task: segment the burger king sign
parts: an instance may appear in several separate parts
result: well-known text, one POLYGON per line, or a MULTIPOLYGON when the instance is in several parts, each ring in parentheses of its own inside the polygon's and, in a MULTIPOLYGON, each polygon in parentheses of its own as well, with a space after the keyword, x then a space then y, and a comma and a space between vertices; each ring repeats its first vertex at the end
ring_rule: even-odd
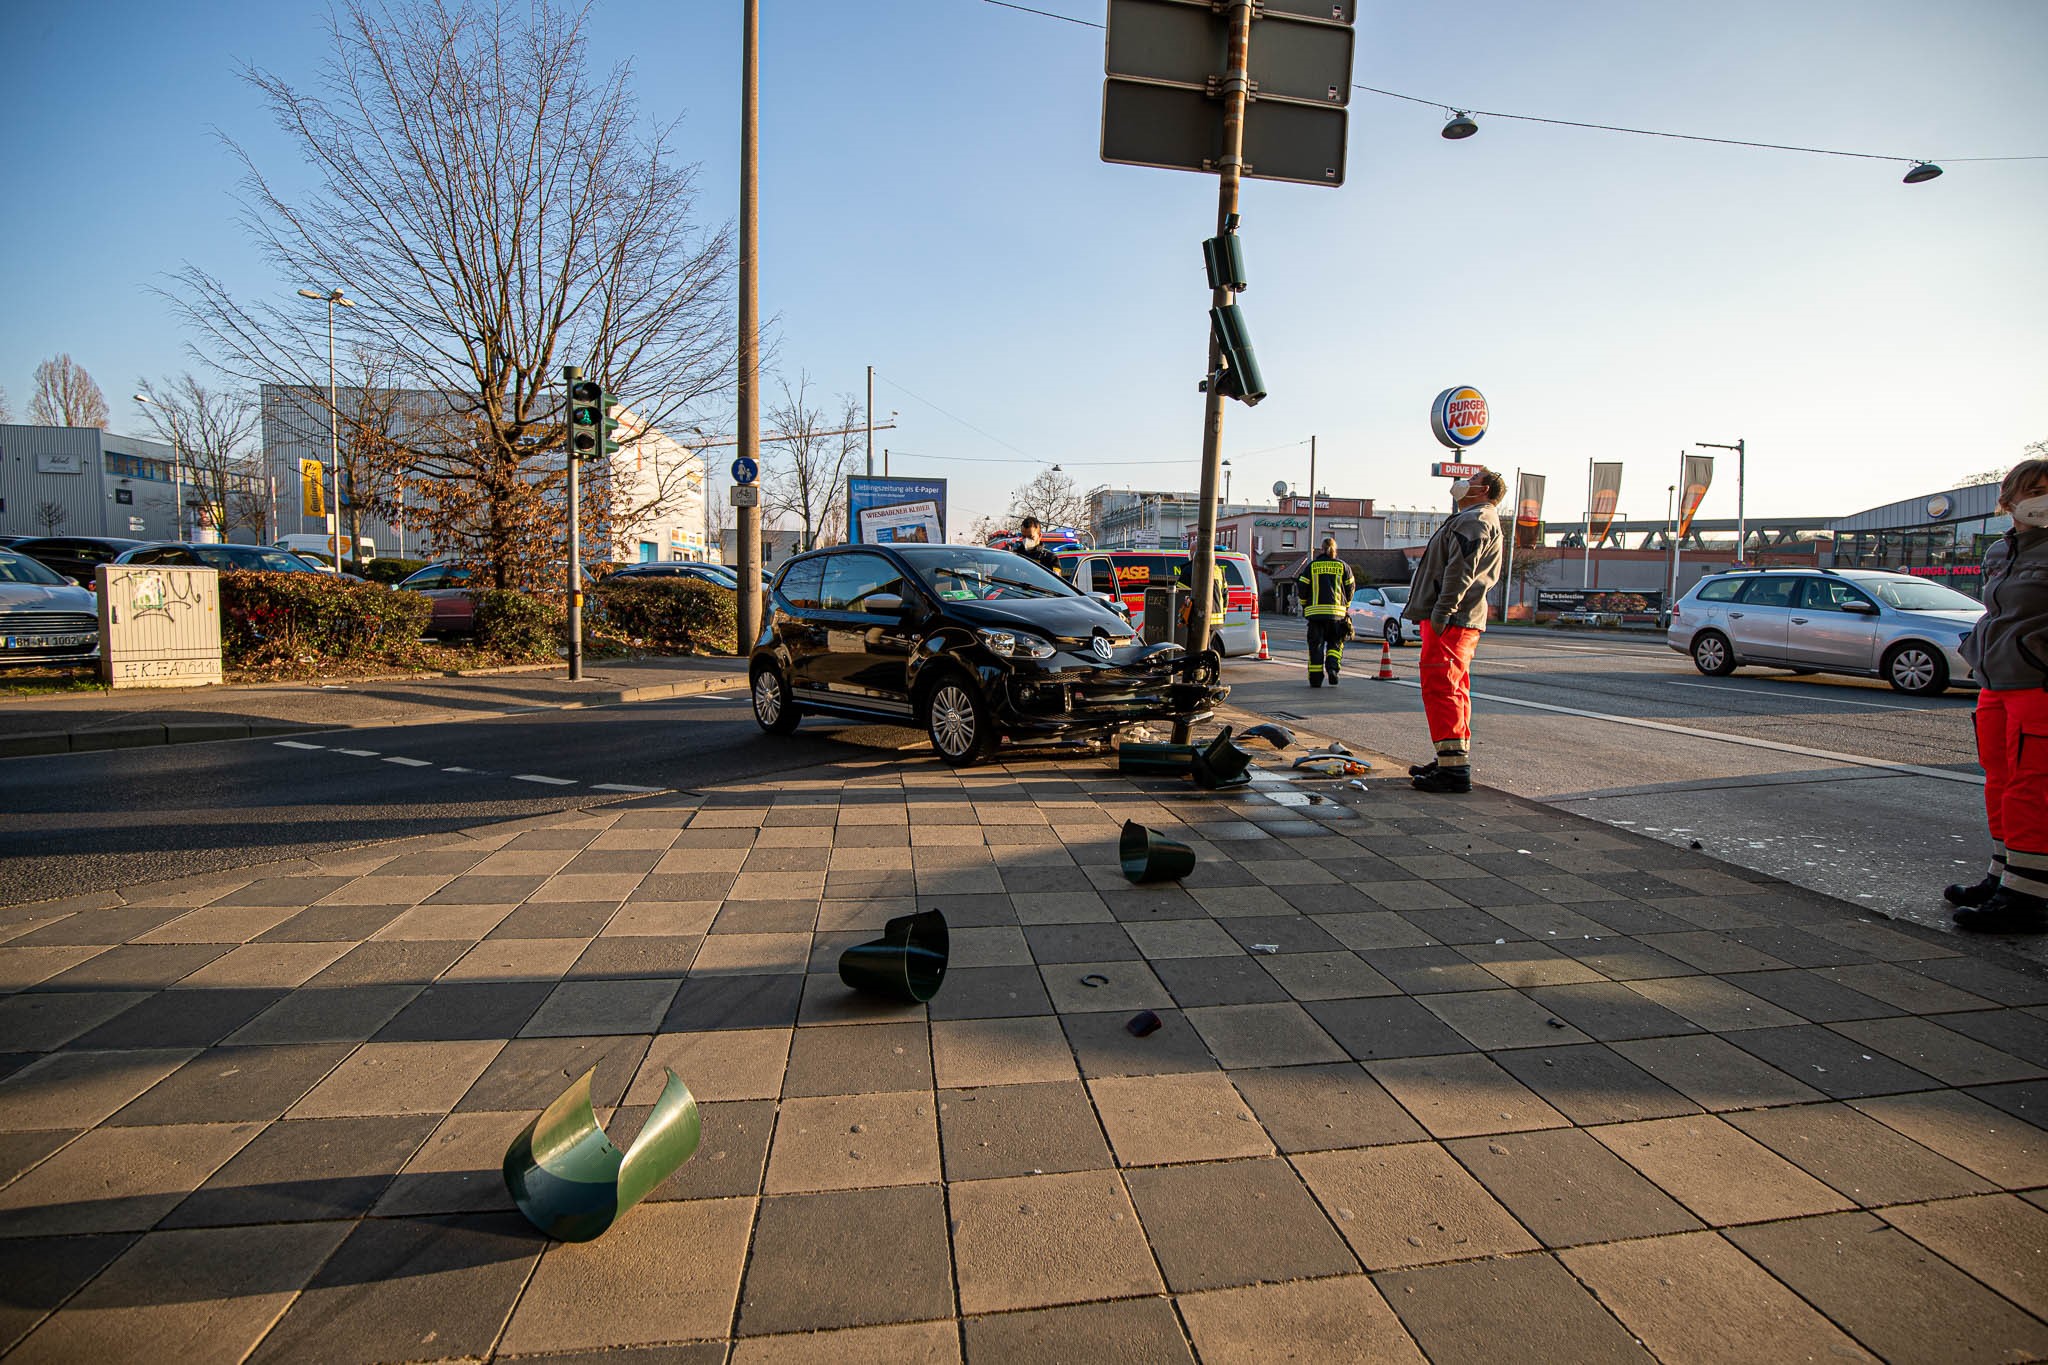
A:
POLYGON ((1433 433, 1442 444, 1453 449, 1465 449, 1476 445, 1486 432, 1489 418, 1487 402, 1479 391, 1469 386, 1460 386, 1445 389, 1434 400, 1431 410, 1431 422, 1433 433))

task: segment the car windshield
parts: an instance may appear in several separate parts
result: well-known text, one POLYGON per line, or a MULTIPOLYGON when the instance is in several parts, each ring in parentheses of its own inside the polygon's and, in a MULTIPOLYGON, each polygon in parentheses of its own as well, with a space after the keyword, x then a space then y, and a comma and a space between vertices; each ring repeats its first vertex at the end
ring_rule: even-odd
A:
POLYGON ((967 546, 899 549, 921 583, 943 600, 1007 600, 1079 596, 1072 586, 1022 556, 999 550, 967 546))
POLYGON ((40 563, 23 555, 0 551, 0 582, 45 585, 65 585, 68 581, 40 563))
POLYGON ((1399 603, 1405 603, 1409 600, 1410 588, 1405 586, 1389 586, 1382 589, 1386 597, 1390 602, 1399 603))
POLYGON ((1850 579, 1889 606, 1902 611, 1959 611, 1982 612, 1982 604, 1964 594, 1937 584, 1915 579, 1850 579))

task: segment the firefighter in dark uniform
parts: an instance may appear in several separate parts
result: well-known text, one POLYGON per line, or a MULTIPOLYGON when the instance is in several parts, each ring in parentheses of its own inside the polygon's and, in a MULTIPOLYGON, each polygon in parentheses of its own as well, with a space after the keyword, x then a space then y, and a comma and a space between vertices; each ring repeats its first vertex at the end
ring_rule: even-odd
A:
POLYGON ((1306 622, 1309 684, 1314 689, 1323 686, 1326 669, 1330 686, 1338 685, 1344 641, 1349 633, 1348 606, 1357 584, 1352 569, 1338 557, 1335 538, 1324 538, 1319 556, 1310 561, 1296 580, 1306 622))

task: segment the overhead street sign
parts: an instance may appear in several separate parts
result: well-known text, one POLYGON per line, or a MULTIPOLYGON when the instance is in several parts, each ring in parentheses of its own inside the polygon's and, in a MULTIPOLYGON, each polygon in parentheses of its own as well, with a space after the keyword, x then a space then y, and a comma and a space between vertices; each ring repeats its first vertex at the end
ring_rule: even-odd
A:
MULTIPOLYGON (((1109 79, 1105 84, 1102 161, 1194 171, 1213 171, 1222 154, 1223 105, 1198 89, 1109 79)), ((1346 114, 1342 108, 1260 100, 1247 105, 1243 147, 1243 175, 1249 178, 1335 186, 1343 183, 1346 141, 1346 114)))
MULTIPOLYGON (((1204 0, 1112 0, 1106 42, 1105 73, 1112 77, 1162 82, 1202 88, 1225 71, 1228 43, 1226 19, 1204 0)), ((1276 15, 1269 4, 1255 23, 1247 57, 1255 102, 1278 98, 1341 105, 1348 104, 1354 33, 1345 23, 1329 21, 1325 2, 1321 22, 1276 15)))

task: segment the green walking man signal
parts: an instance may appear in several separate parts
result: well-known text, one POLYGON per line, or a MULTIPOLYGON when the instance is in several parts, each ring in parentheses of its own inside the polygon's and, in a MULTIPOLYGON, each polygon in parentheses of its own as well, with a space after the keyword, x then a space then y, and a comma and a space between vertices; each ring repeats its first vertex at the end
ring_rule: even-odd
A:
POLYGON ((612 435, 620 425, 620 419, 611 414, 618 401, 595 380, 581 379, 570 384, 569 445, 571 459, 588 460, 617 453, 621 447, 612 435))

